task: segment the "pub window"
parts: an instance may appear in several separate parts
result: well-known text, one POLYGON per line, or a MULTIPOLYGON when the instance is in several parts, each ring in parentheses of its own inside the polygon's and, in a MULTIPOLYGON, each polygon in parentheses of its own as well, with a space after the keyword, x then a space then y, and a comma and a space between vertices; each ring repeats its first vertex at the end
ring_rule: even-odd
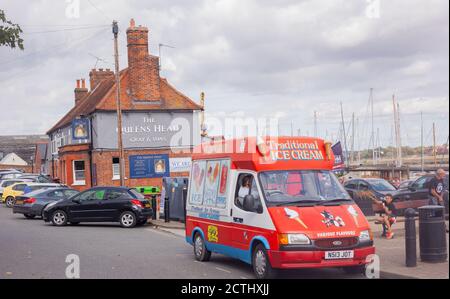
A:
POLYGON ((86 184, 85 177, 85 161, 81 160, 77 160, 79 161, 73 161, 73 169, 74 185, 84 185, 86 184))
POLYGON ((120 159, 118 158, 112 158, 112 166, 113 180, 119 180, 120 178, 120 159))

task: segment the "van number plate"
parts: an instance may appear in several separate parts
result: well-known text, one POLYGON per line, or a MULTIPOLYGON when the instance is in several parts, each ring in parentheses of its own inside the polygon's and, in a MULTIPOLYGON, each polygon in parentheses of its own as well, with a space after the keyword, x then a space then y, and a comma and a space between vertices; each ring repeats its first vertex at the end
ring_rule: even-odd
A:
POLYGON ((354 251, 350 250, 346 251, 329 251, 325 252, 325 258, 326 260, 341 259, 352 259, 354 256, 354 251))

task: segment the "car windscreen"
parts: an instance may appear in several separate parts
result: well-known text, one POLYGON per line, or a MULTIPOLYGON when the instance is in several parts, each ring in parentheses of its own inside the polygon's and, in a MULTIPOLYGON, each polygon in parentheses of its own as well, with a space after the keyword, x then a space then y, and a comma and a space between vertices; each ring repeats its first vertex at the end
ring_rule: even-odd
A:
POLYGON ((275 204, 283 203, 317 201, 320 202, 332 200, 351 200, 350 196, 339 182, 335 175, 330 171, 312 171, 294 170, 292 171, 276 171, 262 172, 259 176, 262 188, 267 202, 275 204))
POLYGON ((393 185, 388 182, 384 180, 373 180, 369 182, 371 183, 370 184, 375 191, 384 192, 392 191, 396 191, 396 189, 393 185))

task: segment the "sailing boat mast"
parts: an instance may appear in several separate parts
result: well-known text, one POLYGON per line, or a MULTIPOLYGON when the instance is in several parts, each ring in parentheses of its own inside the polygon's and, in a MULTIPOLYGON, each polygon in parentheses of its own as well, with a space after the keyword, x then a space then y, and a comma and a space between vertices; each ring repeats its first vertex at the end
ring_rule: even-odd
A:
POLYGON ((369 100, 371 107, 371 140, 372 158, 372 162, 374 166, 376 164, 375 159, 375 140, 374 121, 374 105, 373 92, 373 88, 371 88, 370 91, 370 96, 369 100))
POLYGON ((423 117, 423 112, 421 112, 421 171, 424 172, 424 134, 423 117))
POLYGON ((397 117, 398 135, 398 149, 399 163, 399 167, 402 167, 403 163, 402 154, 402 145, 401 134, 401 130, 400 111, 400 106, 398 102, 397 103, 397 117))
POLYGON ((343 106, 342 102, 340 103, 341 107, 341 111, 342 127, 344 139, 345 154, 344 156, 346 157, 345 162, 348 168, 348 165, 349 167, 348 154, 347 140, 346 131, 344 117, 343 106))

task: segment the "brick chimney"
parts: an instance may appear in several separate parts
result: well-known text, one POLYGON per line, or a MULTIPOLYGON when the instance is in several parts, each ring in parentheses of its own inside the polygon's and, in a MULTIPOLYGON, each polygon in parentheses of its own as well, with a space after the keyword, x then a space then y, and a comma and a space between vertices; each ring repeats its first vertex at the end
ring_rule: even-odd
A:
POLYGON ((78 105, 87 94, 88 93, 88 89, 86 87, 85 79, 80 79, 76 80, 76 84, 77 83, 76 87, 74 91, 75 95, 75 105, 78 105))
POLYGON ((130 26, 127 30, 128 63, 129 69, 129 91, 134 101, 143 101, 152 103, 159 102, 161 98, 160 91, 159 62, 159 58, 149 54, 148 37, 149 29, 141 26, 136 27, 134 19, 130 20, 130 26))
POLYGON ((101 69, 92 69, 89 74, 90 80, 90 87, 91 91, 95 89, 102 81, 109 79, 114 79, 115 74, 114 73, 114 72, 109 69, 103 70, 105 69, 99 68, 101 69))

